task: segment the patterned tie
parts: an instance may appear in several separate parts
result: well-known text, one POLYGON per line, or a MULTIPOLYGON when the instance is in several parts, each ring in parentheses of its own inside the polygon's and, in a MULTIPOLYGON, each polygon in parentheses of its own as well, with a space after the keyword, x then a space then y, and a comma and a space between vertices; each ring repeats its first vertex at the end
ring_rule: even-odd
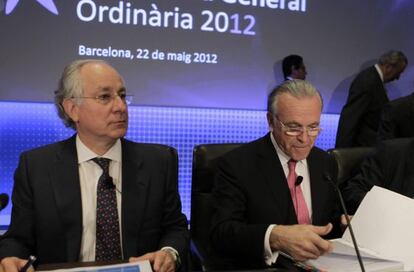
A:
POLYGON ((295 170, 296 165, 296 161, 292 159, 288 161, 288 167, 289 171, 287 179, 288 181, 288 185, 296 213, 297 219, 299 224, 310 224, 310 219, 307 205, 304 198, 301 187, 300 185, 296 185, 297 176, 295 170))
POLYGON ((116 195, 115 187, 112 178, 109 174, 109 167, 110 159, 102 158, 95 158, 92 160, 102 168, 103 172, 98 181, 97 192, 96 226, 96 248, 95 259, 96 261, 107 260, 121 260, 122 258, 121 254, 120 237, 116 195))

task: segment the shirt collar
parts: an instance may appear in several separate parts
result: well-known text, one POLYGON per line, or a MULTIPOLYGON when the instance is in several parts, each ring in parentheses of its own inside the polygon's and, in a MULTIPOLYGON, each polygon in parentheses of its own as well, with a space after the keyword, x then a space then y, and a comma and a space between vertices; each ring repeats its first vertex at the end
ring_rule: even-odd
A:
POLYGON ((382 82, 384 83, 384 79, 382 71, 379 66, 380 65, 376 64, 374 66, 376 69, 380 77, 382 82))
POLYGON ((78 135, 76 137, 76 145, 78 157, 78 163, 82 163, 90 160, 96 157, 108 158, 112 161, 120 162, 121 160, 121 155, 122 153, 121 142, 119 138, 115 143, 104 155, 100 156, 96 154, 87 147, 80 139, 78 135))
MULTIPOLYGON (((279 146, 274 137, 272 133, 270 133, 271 141, 276 151, 280 161, 282 165, 286 165, 291 158, 291 157, 284 153, 282 149, 279 146)), ((298 161, 300 163, 305 163, 306 161, 306 159, 298 161)))

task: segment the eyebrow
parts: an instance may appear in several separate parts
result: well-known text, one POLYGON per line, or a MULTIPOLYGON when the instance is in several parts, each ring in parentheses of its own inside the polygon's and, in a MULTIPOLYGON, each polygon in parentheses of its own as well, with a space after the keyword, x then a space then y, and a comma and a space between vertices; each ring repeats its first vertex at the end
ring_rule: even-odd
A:
MULTIPOLYGON (((291 125, 300 127, 305 126, 295 121, 291 121, 293 122, 286 122, 285 125, 290 126, 288 125, 293 126, 291 125)), ((320 122, 314 122, 308 125, 306 125, 306 127, 317 126, 321 125, 320 124, 320 122)))
MULTIPOLYGON (((112 92, 112 89, 109 87, 103 87, 103 88, 98 91, 102 93, 112 92)), ((118 91, 117 89, 117 93, 124 92, 126 92, 126 88, 125 87, 121 87, 118 91)))

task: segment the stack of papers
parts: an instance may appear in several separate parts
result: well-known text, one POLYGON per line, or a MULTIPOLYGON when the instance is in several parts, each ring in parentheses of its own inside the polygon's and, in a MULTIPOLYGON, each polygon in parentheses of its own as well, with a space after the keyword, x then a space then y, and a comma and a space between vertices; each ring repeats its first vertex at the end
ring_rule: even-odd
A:
MULTIPOLYGON (((352 225, 363 261, 366 271, 414 271, 414 200, 386 189, 374 186, 364 199, 361 204, 352 220, 352 225)), ((324 271, 360 271, 359 265, 353 245, 349 230, 346 230, 342 238, 333 240, 333 252, 314 260, 308 261, 307 263, 324 271)))

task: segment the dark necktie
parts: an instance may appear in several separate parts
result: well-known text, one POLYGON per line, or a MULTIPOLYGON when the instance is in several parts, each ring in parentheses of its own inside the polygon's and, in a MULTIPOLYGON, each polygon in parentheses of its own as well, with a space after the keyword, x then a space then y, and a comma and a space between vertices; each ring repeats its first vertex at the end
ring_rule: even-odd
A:
POLYGON ((308 208, 300 185, 296 184, 297 176, 295 170, 296 165, 296 161, 292 159, 288 161, 288 167, 289 171, 287 179, 288 181, 288 185, 296 213, 298 222, 300 224, 310 224, 310 221, 308 208))
POLYGON ((95 158, 92 160, 102 168, 103 172, 98 181, 97 192, 96 224, 96 244, 95 259, 96 261, 107 260, 121 260, 122 258, 121 254, 120 237, 116 195, 115 187, 112 178, 109 174, 109 167, 110 159, 102 158, 95 158))

